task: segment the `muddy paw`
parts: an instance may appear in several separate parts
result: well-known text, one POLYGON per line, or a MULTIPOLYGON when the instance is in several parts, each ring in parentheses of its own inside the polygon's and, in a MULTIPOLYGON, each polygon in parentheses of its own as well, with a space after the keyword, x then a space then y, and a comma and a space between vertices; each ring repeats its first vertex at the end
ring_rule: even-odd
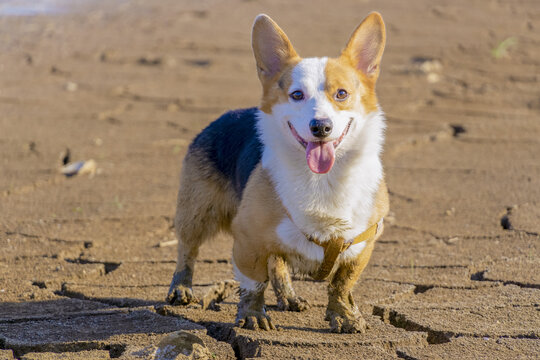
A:
POLYGON ((269 316, 264 312, 248 311, 243 315, 239 315, 236 321, 236 325, 240 327, 252 330, 263 330, 268 331, 276 329, 271 320, 269 316))
POLYGON ((166 299, 169 304, 174 305, 186 305, 192 303, 199 302, 195 297, 191 288, 183 285, 178 285, 174 286, 172 284, 166 299))
POLYGON ((309 302, 301 297, 297 296, 290 298, 279 298, 278 301, 278 308, 283 311, 289 311, 300 312, 308 310, 310 306, 309 302))
POLYGON ((364 333, 368 327, 366 322, 361 315, 358 314, 356 317, 346 317, 339 315, 335 313, 327 314, 327 318, 330 322, 331 332, 338 333, 364 333))
POLYGON ((194 295, 191 287, 192 281, 192 276, 193 272, 190 268, 186 267, 181 271, 176 271, 173 276, 169 290, 166 300, 169 304, 174 305, 186 305, 191 303, 198 302, 198 300, 194 295))

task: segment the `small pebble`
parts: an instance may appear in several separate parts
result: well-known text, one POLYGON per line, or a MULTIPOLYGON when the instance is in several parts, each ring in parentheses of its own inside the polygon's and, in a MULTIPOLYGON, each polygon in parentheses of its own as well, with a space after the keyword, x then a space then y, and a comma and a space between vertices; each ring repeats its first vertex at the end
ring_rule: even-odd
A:
POLYGON ((430 72, 427 76, 427 81, 430 83, 436 83, 440 81, 441 80, 441 76, 439 74, 432 72, 430 72))
POLYGON ((65 84, 65 90, 70 92, 74 92, 78 90, 78 84, 70 81, 65 84))
POLYGON ((178 105, 174 103, 171 103, 167 105, 167 111, 170 112, 177 112, 179 111, 179 107, 178 105))

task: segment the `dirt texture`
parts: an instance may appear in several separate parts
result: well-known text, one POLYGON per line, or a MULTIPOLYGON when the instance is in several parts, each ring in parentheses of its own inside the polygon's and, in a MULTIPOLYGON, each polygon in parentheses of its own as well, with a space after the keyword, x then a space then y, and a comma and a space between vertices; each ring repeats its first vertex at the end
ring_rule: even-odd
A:
POLYGON ((10 0, 0 3, 0 359, 216 358, 315 359, 537 359, 540 350, 540 2, 527 0, 386 1, 358 0, 331 1, 207 0, 39 1, 10 0), (232 288, 231 239, 223 237, 203 246, 196 264, 194 293, 203 302, 186 307, 170 306, 164 302, 176 261, 173 220, 182 159, 192 138, 211 121, 227 110, 258 105, 261 93, 250 45, 250 30, 255 15, 265 12, 274 18, 287 33, 301 56, 336 56, 362 17, 377 9, 386 21, 388 39, 377 89, 388 123, 384 162, 392 209, 368 266, 353 293, 369 327, 365 334, 332 334, 324 317, 327 295, 325 284, 293 276, 296 293, 310 302, 312 308, 301 313, 279 311, 271 289, 266 292, 269 314, 279 330, 260 333, 233 327, 238 297, 232 288), (58 171, 64 163, 88 160, 86 173, 68 177, 58 171))

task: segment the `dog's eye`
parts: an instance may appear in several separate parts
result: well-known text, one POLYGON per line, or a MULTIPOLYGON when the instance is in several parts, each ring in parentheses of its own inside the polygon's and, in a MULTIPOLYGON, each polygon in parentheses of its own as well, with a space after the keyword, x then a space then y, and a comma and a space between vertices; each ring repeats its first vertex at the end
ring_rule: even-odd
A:
POLYGON ((343 89, 339 89, 336 93, 335 98, 336 96, 336 100, 341 101, 345 100, 348 96, 348 95, 347 91, 343 89))
POLYGON ((304 93, 302 91, 298 90, 295 91, 293 91, 290 95, 289 93, 290 98, 294 100, 295 101, 299 101, 304 99, 304 93))

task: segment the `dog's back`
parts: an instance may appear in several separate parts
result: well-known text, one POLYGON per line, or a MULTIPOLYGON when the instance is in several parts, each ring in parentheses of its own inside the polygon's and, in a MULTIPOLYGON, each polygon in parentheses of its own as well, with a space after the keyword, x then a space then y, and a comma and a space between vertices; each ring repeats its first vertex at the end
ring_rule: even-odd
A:
POLYGON ((197 160, 202 161, 208 166, 207 172, 217 172, 229 186, 233 188, 239 199, 251 173, 261 158, 262 146, 256 134, 256 118, 257 108, 252 108, 229 111, 213 122, 195 138, 189 149, 188 158, 193 154, 197 154, 197 160))
POLYGON ((250 108, 229 111, 213 122, 194 139, 188 150, 183 166, 175 225, 179 236, 184 239, 195 237, 199 241, 205 240, 219 230, 227 230, 239 204, 243 190, 253 170, 260 161, 262 149, 262 145, 256 134, 256 116, 257 108, 250 108), (202 232, 198 236, 194 236, 193 232, 202 232))

